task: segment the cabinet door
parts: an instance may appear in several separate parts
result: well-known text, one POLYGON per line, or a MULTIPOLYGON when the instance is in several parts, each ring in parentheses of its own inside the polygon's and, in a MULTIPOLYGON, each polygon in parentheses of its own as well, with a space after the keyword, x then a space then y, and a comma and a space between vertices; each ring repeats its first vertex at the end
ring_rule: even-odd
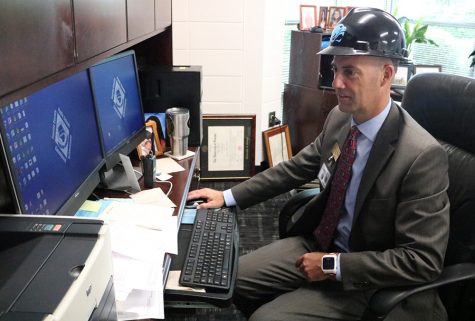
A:
POLYGON ((71 0, 53 0, 47 1, 25 0, 1 0, 0 7, 0 96, 31 83, 74 64, 74 48, 71 4, 71 0))
POLYGON ((171 26, 172 20, 172 1, 170 0, 155 0, 155 29, 159 31, 163 31, 166 27, 171 26))
POLYGON ((291 43, 289 67, 289 84, 299 85, 317 89, 319 86, 318 77, 319 73, 321 56, 316 54, 321 48, 322 34, 302 31, 291 31, 291 43))
POLYGON ((138 37, 154 31, 155 29, 155 5, 154 0, 127 0, 127 15, 128 37, 129 41, 138 37))
POLYGON ((75 36, 76 34, 76 48, 79 62, 127 42, 126 9, 126 0, 74 0, 75 36))
POLYGON ((333 107, 337 105, 337 99, 333 91, 325 91, 304 86, 289 84, 285 84, 284 88, 283 107, 283 121, 289 125, 293 153, 296 153, 315 140, 322 130, 323 126, 328 114, 333 107))

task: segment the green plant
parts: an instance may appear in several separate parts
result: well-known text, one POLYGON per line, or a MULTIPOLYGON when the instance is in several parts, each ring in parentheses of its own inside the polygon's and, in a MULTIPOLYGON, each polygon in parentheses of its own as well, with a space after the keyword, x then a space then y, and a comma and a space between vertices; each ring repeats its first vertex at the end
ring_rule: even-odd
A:
POLYGON ((411 52, 412 47, 414 43, 426 43, 438 47, 437 43, 430 39, 426 37, 426 33, 428 29, 428 25, 423 23, 421 19, 417 20, 415 23, 411 23, 407 17, 402 17, 398 19, 398 20, 402 26, 404 32, 406 43, 406 47, 409 52, 411 52))
MULTIPOLYGON (((414 24, 408 17, 402 16, 404 17, 397 18, 403 29, 406 43, 406 48, 410 54, 412 47, 413 43, 427 43, 439 47, 433 40, 426 38, 426 33, 429 25, 423 23, 422 19, 417 20, 414 24)), ((396 17, 398 13, 398 8, 396 7, 393 12, 393 16, 396 17)))
POLYGON ((475 67, 475 49, 469 56, 469 58, 472 57, 472 61, 470 66, 471 68, 475 67))

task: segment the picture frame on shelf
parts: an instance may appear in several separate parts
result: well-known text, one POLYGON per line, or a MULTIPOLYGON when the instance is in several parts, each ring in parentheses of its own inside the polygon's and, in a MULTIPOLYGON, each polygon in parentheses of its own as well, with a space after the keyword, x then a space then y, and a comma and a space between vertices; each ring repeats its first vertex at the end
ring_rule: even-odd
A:
POLYGON ((440 65, 435 65, 417 64, 415 65, 414 66, 414 75, 421 73, 443 72, 442 71, 442 66, 440 65))
POLYGON ((284 124, 284 125, 279 126, 268 129, 263 132, 263 138, 266 150, 266 156, 268 163, 269 167, 272 167, 283 161, 289 160, 292 156, 292 150, 290 138, 290 134, 288 125, 284 124))
POLYGON ((241 180, 249 178, 253 176, 255 172, 255 143, 256 115, 230 115, 208 114, 203 116, 203 138, 200 150, 200 179, 205 180, 219 180, 223 179, 232 180, 241 180))
POLYGON ((300 13, 299 30, 309 30, 313 27, 317 25, 317 7, 314 5, 300 5, 300 13))
POLYGON ((400 65, 397 69, 397 71, 391 86, 392 88, 403 89, 406 87, 409 80, 411 76, 411 70, 410 66, 406 65, 400 65))
POLYGON ((328 7, 324 6, 320 6, 319 8, 318 25, 320 27, 323 29, 325 29, 327 25, 327 19, 328 11, 328 7))
POLYGON ((327 21, 327 28, 329 29, 333 29, 337 24, 346 14, 346 7, 332 6, 330 6, 328 10, 327 21))
POLYGON ((159 156, 164 154, 164 147, 160 138, 156 122, 152 120, 148 120, 145 124, 147 132, 147 136, 137 147, 137 152, 139 159, 143 156, 146 156, 154 152, 155 156, 159 156))

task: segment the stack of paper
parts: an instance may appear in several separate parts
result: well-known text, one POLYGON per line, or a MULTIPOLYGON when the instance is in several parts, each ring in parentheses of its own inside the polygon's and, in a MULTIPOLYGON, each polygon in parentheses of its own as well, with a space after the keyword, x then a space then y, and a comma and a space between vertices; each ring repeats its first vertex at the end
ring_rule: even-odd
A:
POLYGON ((132 203, 117 202, 109 204, 100 217, 109 223, 110 227, 113 256, 114 279, 119 320, 125 320, 151 318, 164 318, 163 295, 163 277, 162 266, 165 253, 177 254, 177 217, 172 215, 174 208, 132 203))
POLYGON ((162 268, 165 253, 177 254, 177 240, 178 224, 176 216, 172 216, 175 206, 159 188, 144 191, 133 195, 132 200, 127 201, 110 199, 97 202, 106 204, 87 204, 86 209, 78 212, 78 216, 92 216, 90 209, 96 207, 96 215, 108 223, 110 228, 111 242, 113 254, 114 282, 118 316, 119 320, 152 319, 164 319, 163 290, 163 272, 162 268))

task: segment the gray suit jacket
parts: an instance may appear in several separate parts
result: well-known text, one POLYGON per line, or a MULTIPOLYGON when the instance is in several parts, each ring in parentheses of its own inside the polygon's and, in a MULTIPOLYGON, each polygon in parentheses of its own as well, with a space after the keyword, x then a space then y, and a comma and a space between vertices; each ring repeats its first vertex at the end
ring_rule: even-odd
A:
MULTIPOLYGON (((350 253, 341 254, 340 261, 343 289, 350 290, 372 291, 379 288, 408 285, 430 281, 437 277, 441 271, 448 239, 449 223, 449 201, 446 191, 448 187, 448 163, 446 154, 438 142, 419 125, 401 108, 393 104, 388 116, 376 138, 363 174, 357 195, 353 223, 349 241, 350 253)), ((321 164, 331 156, 331 150, 336 141, 341 147, 349 132, 351 115, 342 113, 336 106, 330 113, 320 134, 315 141, 303 149, 289 161, 281 163, 231 189, 239 207, 244 208, 297 187, 304 183, 316 178, 321 164)), ((444 320, 445 313, 436 291, 428 292, 411 299, 393 312, 393 320, 444 320)), ((324 207, 325 197, 312 200, 316 212, 304 214, 310 217, 301 233, 313 230, 318 224, 324 207)))

